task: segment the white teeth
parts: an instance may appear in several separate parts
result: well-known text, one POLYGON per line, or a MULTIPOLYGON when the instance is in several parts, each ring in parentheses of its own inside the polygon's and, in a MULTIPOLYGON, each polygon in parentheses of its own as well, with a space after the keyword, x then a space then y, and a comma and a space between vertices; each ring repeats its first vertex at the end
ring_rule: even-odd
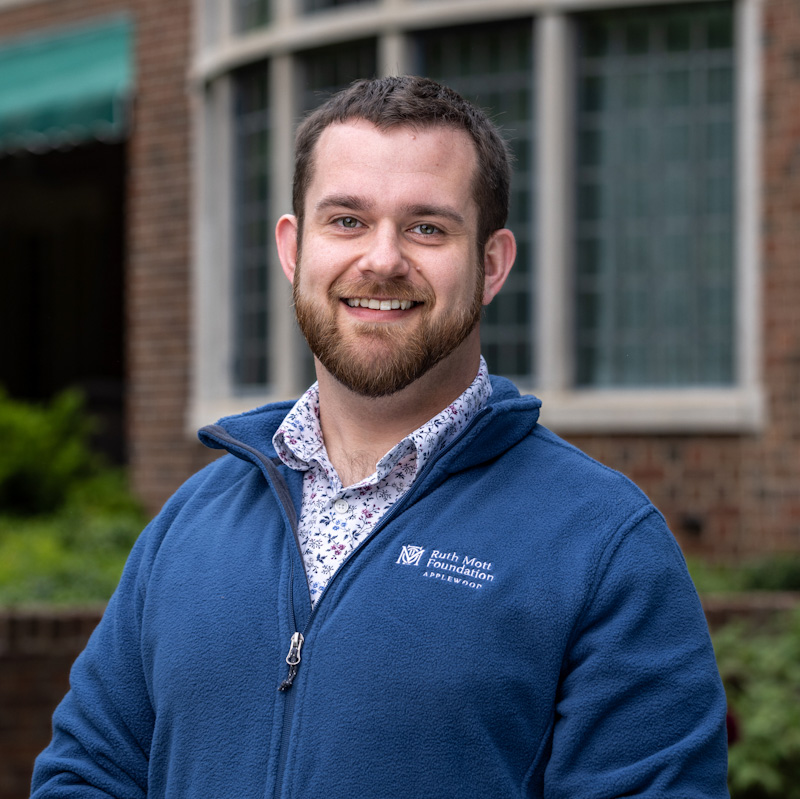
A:
POLYGON ((366 298, 347 298, 346 301, 350 307, 362 307, 377 310, 391 310, 396 309, 407 310, 412 307, 413 302, 409 300, 399 300, 395 299, 387 300, 382 300, 366 298))

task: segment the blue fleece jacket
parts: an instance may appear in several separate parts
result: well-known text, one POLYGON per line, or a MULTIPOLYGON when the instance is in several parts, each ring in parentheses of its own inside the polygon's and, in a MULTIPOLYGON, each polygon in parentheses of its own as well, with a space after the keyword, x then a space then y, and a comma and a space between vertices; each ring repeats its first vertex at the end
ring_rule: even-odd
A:
POLYGON ((459 797, 725 797, 725 702, 704 618, 679 549, 659 513, 630 481, 593 461, 537 424, 539 401, 495 377, 493 399, 464 432, 427 466, 414 485, 337 572, 312 612, 295 532, 303 476, 279 464, 270 438, 291 406, 286 403, 267 406, 200 431, 205 444, 231 452, 193 477, 175 495, 139 539, 102 621, 73 667, 70 691, 54 715, 54 740, 36 761, 34 797, 286 797, 316 799, 459 797), (303 634, 299 665, 286 665, 292 636, 303 634))

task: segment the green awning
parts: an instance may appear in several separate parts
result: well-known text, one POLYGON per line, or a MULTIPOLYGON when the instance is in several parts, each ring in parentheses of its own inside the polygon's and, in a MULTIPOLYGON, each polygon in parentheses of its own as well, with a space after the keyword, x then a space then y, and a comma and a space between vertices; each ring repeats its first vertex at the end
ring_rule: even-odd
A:
POLYGON ((67 147, 92 140, 113 141, 125 137, 128 128, 130 99, 133 87, 132 26, 127 19, 117 18, 77 29, 34 35, 0 43, 0 152, 23 150, 38 152, 60 147, 67 147))

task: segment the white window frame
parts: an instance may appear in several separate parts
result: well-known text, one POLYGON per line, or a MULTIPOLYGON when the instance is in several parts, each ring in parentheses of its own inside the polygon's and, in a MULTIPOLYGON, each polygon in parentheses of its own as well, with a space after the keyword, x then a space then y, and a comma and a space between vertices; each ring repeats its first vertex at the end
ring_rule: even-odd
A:
POLYGON ((232 384, 233 302, 231 291, 233 262, 232 69, 269 58, 273 129, 271 213, 273 221, 291 208, 292 152, 295 96, 285 88, 295 86, 295 51, 367 37, 377 38, 380 74, 397 74, 409 70, 409 34, 422 29, 530 16, 535 30, 537 155, 536 185, 538 218, 530 220, 537 231, 536 354, 539 374, 535 385, 519 385, 544 399, 543 422, 561 433, 698 433, 753 432, 767 424, 762 372, 761 263, 761 143, 760 139, 762 0, 735 0, 736 122, 735 294, 736 298, 735 386, 720 388, 618 389, 574 388, 572 377, 574 371, 571 214, 573 183, 573 81, 572 14, 580 11, 647 5, 649 0, 493 0, 490 10, 485 0, 385 0, 302 15, 301 0, 273 0, 274 21, 267 27, 241 35, 232 31, 234 0, 196 0, 195 56, 190 77, 193 90, 195 135, 193 241, 194 306, 192 391, 187 420, 190 429, 259 404, 299 396, 302 341, 294 323, 290 288, 281 271, 274 249, 269 267, 271 383, 264 392, 242 393, 232 384))

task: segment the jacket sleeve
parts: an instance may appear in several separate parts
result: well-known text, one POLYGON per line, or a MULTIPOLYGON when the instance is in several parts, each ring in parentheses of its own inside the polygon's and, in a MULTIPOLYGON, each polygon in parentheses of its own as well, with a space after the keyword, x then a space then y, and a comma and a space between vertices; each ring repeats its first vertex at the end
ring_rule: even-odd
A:
POLYGON ((651 508, 639 513, 617 532, 599 556, 595 573, 564 660, 554 723, 552 750, 545 774, 545 796, 551 799, 630 797, 705 799, 726 797, 727 748, 725 725, 726 701, 702 609, 679 548, 659 513, 651 508))
POLYGON ((70 674, 70 690, 54 712, 52 741, 35 761, 31 799, 67 797, 74 799, 109 797, 120 799, 140 799, 147 795, 149 756, 155 718, 151 698, 149 678, 143 665, 141 645, 141 630, 147 579, 152 561, 176 513, 197 479, 197 474, 172 499, 139 538, 131 553, 118 586, 85 649, 75 661, 70 674))

